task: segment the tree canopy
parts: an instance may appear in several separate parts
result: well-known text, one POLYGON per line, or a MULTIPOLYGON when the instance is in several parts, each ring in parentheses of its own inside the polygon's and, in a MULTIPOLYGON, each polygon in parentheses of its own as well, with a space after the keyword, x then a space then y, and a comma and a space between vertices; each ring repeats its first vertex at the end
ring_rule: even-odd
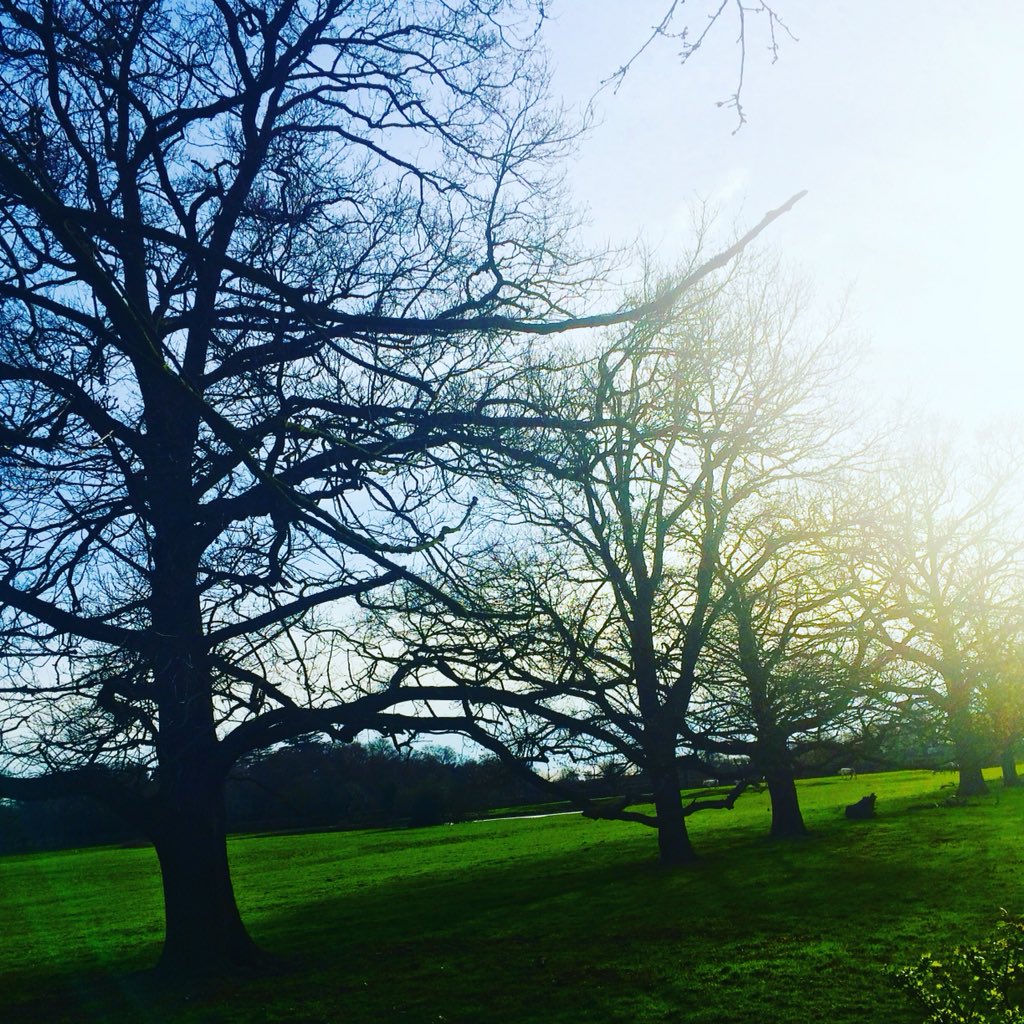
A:
POLYGON ((252 4, 245 0, 103 0, 94 4, 0 0, 0 354, 2 498, 0 502, 0 613, 5 654, 1 795, 73 792, 102 796, 151 834, 160 858, 168 912, 164 965, 171 970, 209 970, 254 955, 234 905, 224 846, 223 778, 245 752, 321 727, 352 737, 402 700, 402 691, 339 693, 324 684, 311 617, 320 609, 401 581, 452 601, 424 570, 469 514, 453 483, 465 469, 464 452, 500 447, 506 435, 541 422, 513 384, 529 348, 513 339, 663 315, 705 274, 731 260, 746 239, 716 255, 649 302, 596 314, 585 306, 596 264, 577 256, 558 194, 558 168, 577 131, 546 98, 547 72, 537 36, 544 5, 518 0, 459 0, 455 3, 325 0, 252 4))

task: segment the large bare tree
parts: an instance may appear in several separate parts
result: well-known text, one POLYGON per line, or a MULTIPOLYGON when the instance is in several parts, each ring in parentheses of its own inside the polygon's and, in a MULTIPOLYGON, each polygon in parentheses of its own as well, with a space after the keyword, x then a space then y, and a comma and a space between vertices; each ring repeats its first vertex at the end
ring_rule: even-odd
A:
POLYGON ((580 319, 565 296, 579 297, 592 268, 571 258, 551 171, 573 136, 545 103, 546 72, 535 42, 543 5, 517 0, 394 3, 387 0, 198 0, 190 5, 160 0, 0 0, 0 465, 0 619, 4 641, 0 796, 87 793, 108 800, 153 837, 163 877, 167 931, 161 963, 170 972, 210 971, 249 961, 256 953, 235 906, 225 848, 222 782, 232 763, 245 752, 317 727, 359 731, 400 700, 400 693, 325 694, 305 621, 317 610, 400 580, 430 588, 421 570, 468 514, 455 492, 440 506, 464 451, 533 425, 537 417, 504 401, 518 358, 509 338, 654 316, 743 246, 739 242, 651 305, 580 319))
MULTIPOLYGON (((616 757, 640 770, 653 795, 653 815, 619 806, 586 806, 587 814, 640 822, 657 830, 661 861, 670 865, 694 859, 685 819, 708 806, 730 807, 745 783, 742 778, 727 798, 682 803, 679 769, 706 765, 690 717, 708 641, 717 621, 735 604, 735 586, 721 574, 732 521, 742 509, 786 481, 814 475, 831 463, 835 430, 826 414, 837 364, 830 341, 808 342, 799 336, 798 302, 784 288, 741 271, 740 279, 699 289, 674 316, 625 332, 576 373, 538 381, 532 405, 570 421, 590 421, 590 431, 537 431, 514 459, 490 464, 495 487, 487 500, 496 523, 468 581, 497 614, 468 619, 423 595, 407 601, 406 650, 395 647, 390 616, 376 666, 394 665, 396 676, 417 674, 426 681, 424 695, 463 702, 470 736, 514 762, 558 756, 616 757)), ((443 718, 436 727, 456 727, 443 718)))
POLYGON ((982 768, 997 758, 1017 735, 1019 715, 1015 684, 1005 688, 1012 671, 1014 646, 1019 638, 1022 548, 1014 517, 1017 459, 992 452, 958 458, 948 446, 932 445, 899 459, 876 495, 874 512, 864 519, 861 543, 851 564, 861 580, 867 618, 877 642, 887 650, 889 662, 900 669, 894 697, 931 708, 943 722, 959 768, 959 795, 968 796, 986 792, 982 768))
POLYGON ((873 650, 845 561, 844 540, 851 528, 838 490, 820 477, 799 487, 762 495, 736 516, 722 548, 718 571, 725 594, 725 614, 718 618, 709 636, 686 739, 699 748, 730 758, 765 780, 771 800, 771 836, 789 839, 807 834, 794 781, 801 761, 808 755, 836 757, 865 713, 873 650))

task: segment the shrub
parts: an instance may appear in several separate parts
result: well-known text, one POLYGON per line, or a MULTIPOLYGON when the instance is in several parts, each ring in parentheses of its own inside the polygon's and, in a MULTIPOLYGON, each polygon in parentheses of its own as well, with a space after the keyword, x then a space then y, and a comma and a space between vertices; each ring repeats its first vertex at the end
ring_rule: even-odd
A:
POLYGON ((1024 920, 1007 918, 998 924, 995 934, 976 946, 956 947, 942 955, 925 954, 915 966, 896 969, 891 973, 897 985, 912 995, 927 1012, 926 1024, 1024 1024, 1024 1011, 1021 1007, 1021 998, 1024 993, 1024 920))

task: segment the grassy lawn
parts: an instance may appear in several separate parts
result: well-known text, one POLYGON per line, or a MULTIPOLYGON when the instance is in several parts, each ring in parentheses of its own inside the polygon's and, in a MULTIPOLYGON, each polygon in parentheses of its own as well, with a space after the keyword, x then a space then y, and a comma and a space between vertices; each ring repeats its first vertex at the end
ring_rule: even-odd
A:
POLYGON ((234 839, 231 852, 242 915, 260 944, 288 957, 280 969, 257 978, 232 981, 185 998, 155 993, 139 972, 156 961, 162 915, 156 860, 151 849, 96 849, 0 859, 0 1022, 101 1021, 247 1022, 252 1021, 569 1022, 820 1022, 824 1024, 911 1024, 921 1016, 885 978, 886 966, 913 962, 919 953, 980 939, 1004 909, 1023 912, 1024 792, 1004 792, 993 782, 991 796, 961 808, 906 809, 947 795, 952 775, 893 773, 848 780, 806 780, 799 790, 813 838, 793 845, 769 842, 767 796, 744 796, 732 812, 708 812, 690 820, 704 863, 694 869, 665 872, 654 863, 654 834, 642 827, 563 816, 528 820, 497 820, 406 831, 374 831, 234 839), (876 791, 879 817, 871 822, 846 822, 841 806, 876 791))

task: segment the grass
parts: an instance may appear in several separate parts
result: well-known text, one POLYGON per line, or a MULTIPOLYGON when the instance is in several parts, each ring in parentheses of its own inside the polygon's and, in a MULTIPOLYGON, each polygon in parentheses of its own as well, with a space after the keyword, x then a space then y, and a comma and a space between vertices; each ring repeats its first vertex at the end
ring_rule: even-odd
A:
POLYGON ((806 780, 799 788, 812 839, 788 845, 767 841, 768 798, 746 795, 732 812, 708 812, 690 820, 704 862, 695 869, 667 872, 654 865, 654 835, 642 827, 563 816, 528 820, 503 819, 424 829, 235 838, 230 845, 239 903, 252 933, 266 949, 287 954, 287 964, 271 976, 232 980, 183 998, 155 991, 141 971, 157 959, 161 929, 159 880, 152 850, 107 848, 0 858, 0 1021, 153 1022, 180 1024, 264 1021, 542 1022, 546 1024, 684 1022, 825 1022, 835 1024, 913 1024, 921 1015, 885 978, 885 967, 986 935, 1002 908, 1022 912, 1021 869, 1024 853, 1024 793, 998 789, 967 807, 908 810, 908 806, 942 799, 952 776, 895 772, 850 780, 806 780), (847 823, 841 807, 870 791, 878 793, 878 819, 847 823))

